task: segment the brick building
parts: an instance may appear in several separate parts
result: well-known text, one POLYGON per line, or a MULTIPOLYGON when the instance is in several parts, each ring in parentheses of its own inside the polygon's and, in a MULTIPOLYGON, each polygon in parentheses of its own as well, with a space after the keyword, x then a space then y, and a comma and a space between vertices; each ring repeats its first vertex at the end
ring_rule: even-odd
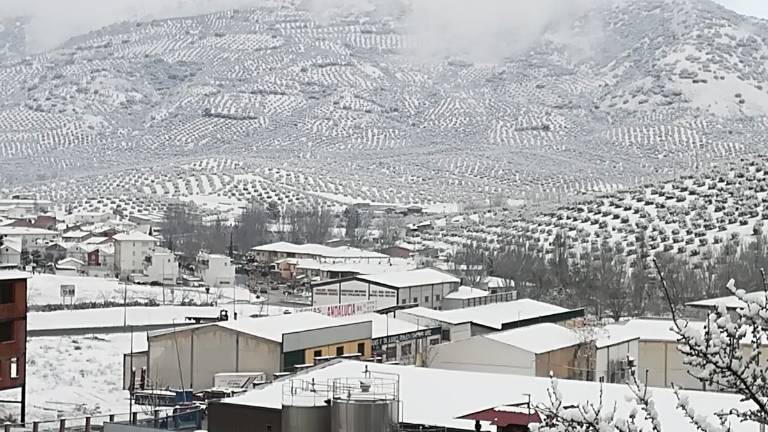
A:
POLYGON ((27 280, 30 276, 26 273, 15 271, 0 271, 0 390, 22 388, 22 421, 24 416, 26 347, 27 287, 27 280))

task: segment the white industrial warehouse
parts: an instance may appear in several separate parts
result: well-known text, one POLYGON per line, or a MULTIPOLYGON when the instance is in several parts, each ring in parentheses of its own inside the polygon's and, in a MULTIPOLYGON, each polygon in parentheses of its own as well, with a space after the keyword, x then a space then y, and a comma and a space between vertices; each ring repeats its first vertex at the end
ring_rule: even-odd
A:
POLYGON ((314 305, 336 304, 357 302, 369 300, 375 301, 377 309, 408 304, 431 308, 439 308, 443 298, 459 288, 461 280, 452 275, 436 269, 425 268, 416 270, 368 275, 359 275, 347 278, 325 281, 312 284, 312 301, 314 305))
POLYGON ((468 337, 540 323, 565 323, 584 316, 584 309, 571 310, 554 305, 530 299, 519 300, 495 303, 479 306, 448 310, 438 310, 422 307, 406 309, 397 312, 395 317, 433 327, 439 326, 443 328, 443 340, 454 341, 468 337))

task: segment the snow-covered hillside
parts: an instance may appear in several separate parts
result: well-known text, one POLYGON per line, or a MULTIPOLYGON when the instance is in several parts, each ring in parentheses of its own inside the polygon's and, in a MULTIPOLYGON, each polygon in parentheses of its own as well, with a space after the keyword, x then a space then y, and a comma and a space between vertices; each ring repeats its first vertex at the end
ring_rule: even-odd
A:
POLYGON ((461 203, 500 195, 508 199, 547 200, 580 191, 611 191, 764 151, 768 94, 766 68, 768 29, 766 22, 740 16, 706 0, 642 0, 588 10, 568 28, 547 31, 525 52, 495 63, 474 63, 466 58, 416 59, 413 51, 427 43, 411 21, 368 11, 322 20, 292 4, 141 23, 121 23, 74 39, 55 50, 21 59, 8 58, 0 67, 0 183, 73 204, 73 209, 120 208, 124 214, 159 212, 170 199, 203 202, 213 212, 229 213, 249 201, 329 204, 361 201, 413 204, 461 203))

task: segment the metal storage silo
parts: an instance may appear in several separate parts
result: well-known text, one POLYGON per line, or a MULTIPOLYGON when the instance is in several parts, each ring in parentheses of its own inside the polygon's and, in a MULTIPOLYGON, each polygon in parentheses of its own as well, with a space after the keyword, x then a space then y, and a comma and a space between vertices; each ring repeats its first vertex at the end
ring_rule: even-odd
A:
POLYGON ((330 396, 329 386, 325 384, 316 384, 314 380, 310 381, 295 379, 285 383, 283 387, 283 399, 282 403, 281 432, 331 432, 330 396))
POLYGON ((364 379, 342 378, 334 380, 332 385, 331 418, 331 432, 393 432, 398 430, 399 420, 399 383, 396 379, 380 378, 372 378, 368 374, 364 379))

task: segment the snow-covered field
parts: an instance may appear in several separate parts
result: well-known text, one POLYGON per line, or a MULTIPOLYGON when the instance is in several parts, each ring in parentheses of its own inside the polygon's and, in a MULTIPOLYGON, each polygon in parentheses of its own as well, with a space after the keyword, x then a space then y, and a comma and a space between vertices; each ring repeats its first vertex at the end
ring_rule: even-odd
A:
POLYGON ((65 303, 110 302, 122 303, 127 295, 128 303, 143 303, 174 304, 194 302, 200 304, 231 301, 234 295, 238 301, 246 300, 257 303, 258 299, 245 288, 241 287, 222 289, 212 288, 208 295, 203 288, 181 287, 165 287, 119 283, 116 279, 40 274, 36 274, 29 280, 28 291, 28 304, 38 306, 56 304, 63 304, 60 289, 60 285, 75 285, 75 299, 67 298, 65 303))
MULTIPOLYGON (((130 334, 112 334, 72 337, 51 337, 31 338, 28 343, 27 380, 27 411, 29 420, 51 420, 60 417, 80 417, 87 415, 128 412, 128 393, 122 390, 122 368, 123 354, 130 351, 130 334)), ((134 333, 134 350, 138 351, 146 349, 146 333, 134 333)), ((18 418, 18 405, 0 404, 0 417, 10 413, 18 418)), ((0 391, 0 399, 20 399, 20 390, 0 391)))
MULTIPOLYGON (((72 310, 64 310, 49 312, 32 312, 28 314, 28 329, 32 330, 113 327, 123 326, 124 321, 128 325, 136 326, 162 324, 184 323, 186 317, 218 317, 220 310, 225 309, 231 315, 233 311, 232 303, 219 306, 174 306, 132 307, 124 308, 120 307, 72 310)), ((239 317, 268 314, 273 315, 281 314, 288 308, 263 304, 242 304, 238 303, 235 307, 239 317)))

